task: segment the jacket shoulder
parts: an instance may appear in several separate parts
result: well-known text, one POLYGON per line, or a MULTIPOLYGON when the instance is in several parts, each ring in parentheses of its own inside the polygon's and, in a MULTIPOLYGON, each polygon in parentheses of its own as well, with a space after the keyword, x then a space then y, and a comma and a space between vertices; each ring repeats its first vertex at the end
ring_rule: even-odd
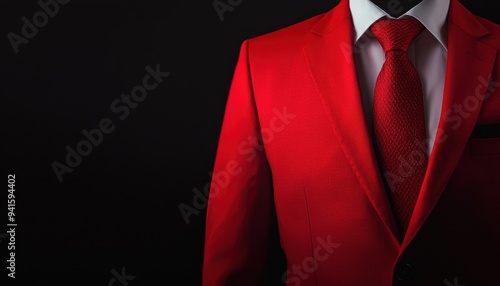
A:
POLYGON ((249 38, 249 42, 253 45, 280 44, 293 44, 298 42, 302 39, 309 36, 312 29, 327 13, 323 13, 300 22, 263 35, 250 39, 249 38))
POLYGON ((297 53, 302 51, 302 47, 313 37, 315 36, 312 31, 316 24, 326 17, 329 12, 327 12, 312 17, 297 23, 263 35, 247 40, 248 46, 248 53, 251 58, 269 61, 283 59, 290 57, 297 53))

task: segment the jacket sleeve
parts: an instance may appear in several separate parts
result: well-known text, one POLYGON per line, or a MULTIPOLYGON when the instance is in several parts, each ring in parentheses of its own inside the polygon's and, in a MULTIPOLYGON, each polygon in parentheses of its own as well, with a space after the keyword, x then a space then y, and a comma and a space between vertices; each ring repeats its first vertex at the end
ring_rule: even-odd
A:
POLYGON ((227 103, 213 172, 208 205, 206 225, 203 276, 203 286, 238 285, 263 285, 262 281, 264 274, 269 242, 269 232, 273 213, 272 186, 271 174, 262 143, 255 142, 260 138, 260 127, 256 103, 254 98, 248 53, 248 41, 245 41, 242 45, 227 103))

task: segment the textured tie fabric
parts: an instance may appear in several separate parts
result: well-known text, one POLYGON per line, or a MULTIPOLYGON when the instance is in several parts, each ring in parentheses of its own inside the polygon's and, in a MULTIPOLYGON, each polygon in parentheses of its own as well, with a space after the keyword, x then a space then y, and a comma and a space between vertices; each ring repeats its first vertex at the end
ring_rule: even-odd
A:
POLYGON ((408 57, 408 50, 412 42, 425 29, 418 20, 411 18, 394 20, 386 19, 380 20, 371 26, 371 30, 385 51, 385 60, 376 82, 374 95, 373 116, 374 146, 377 153, 382 173, 390 189, 389 195, 392 200, 393 207, 403 235, 406 233, 423 181, 427 167, 427 155, 424 148, 419 148, 426 140, 423 93, 420 78, 417 71, 408 57))

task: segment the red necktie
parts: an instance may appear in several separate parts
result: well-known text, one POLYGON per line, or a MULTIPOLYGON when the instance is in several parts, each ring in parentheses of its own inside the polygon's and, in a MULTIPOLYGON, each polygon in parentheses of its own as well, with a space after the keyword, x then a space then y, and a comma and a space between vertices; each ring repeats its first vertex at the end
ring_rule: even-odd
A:
POLYGON ((378 155, 382 173, 390 189, 390 196, 403 236, 407 229, 420 191, 427 167, 427 154, 418 147, 418 143, 425 142, 426 137, 423 94, 421 82, 417 71, 408 57, 408 49, 413 41, 424 29, 421 23, 415 19, 403 19, 391 20, 383 19, 372 25, 371 30, 382 46, 385 53, 385 60, 375 85, 373 113, 373 125, 375 149, 378 155))

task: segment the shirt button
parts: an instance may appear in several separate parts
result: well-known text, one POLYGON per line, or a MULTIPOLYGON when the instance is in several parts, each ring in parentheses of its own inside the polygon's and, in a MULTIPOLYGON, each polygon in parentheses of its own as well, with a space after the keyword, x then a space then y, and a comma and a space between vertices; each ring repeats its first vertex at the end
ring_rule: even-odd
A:
POLYGON ((412 265, 406 262, 401 262, 396 266, 395 275, 396 279, 399 281, 408 281, 413 279, 414 277, 414 269, 412 265))

